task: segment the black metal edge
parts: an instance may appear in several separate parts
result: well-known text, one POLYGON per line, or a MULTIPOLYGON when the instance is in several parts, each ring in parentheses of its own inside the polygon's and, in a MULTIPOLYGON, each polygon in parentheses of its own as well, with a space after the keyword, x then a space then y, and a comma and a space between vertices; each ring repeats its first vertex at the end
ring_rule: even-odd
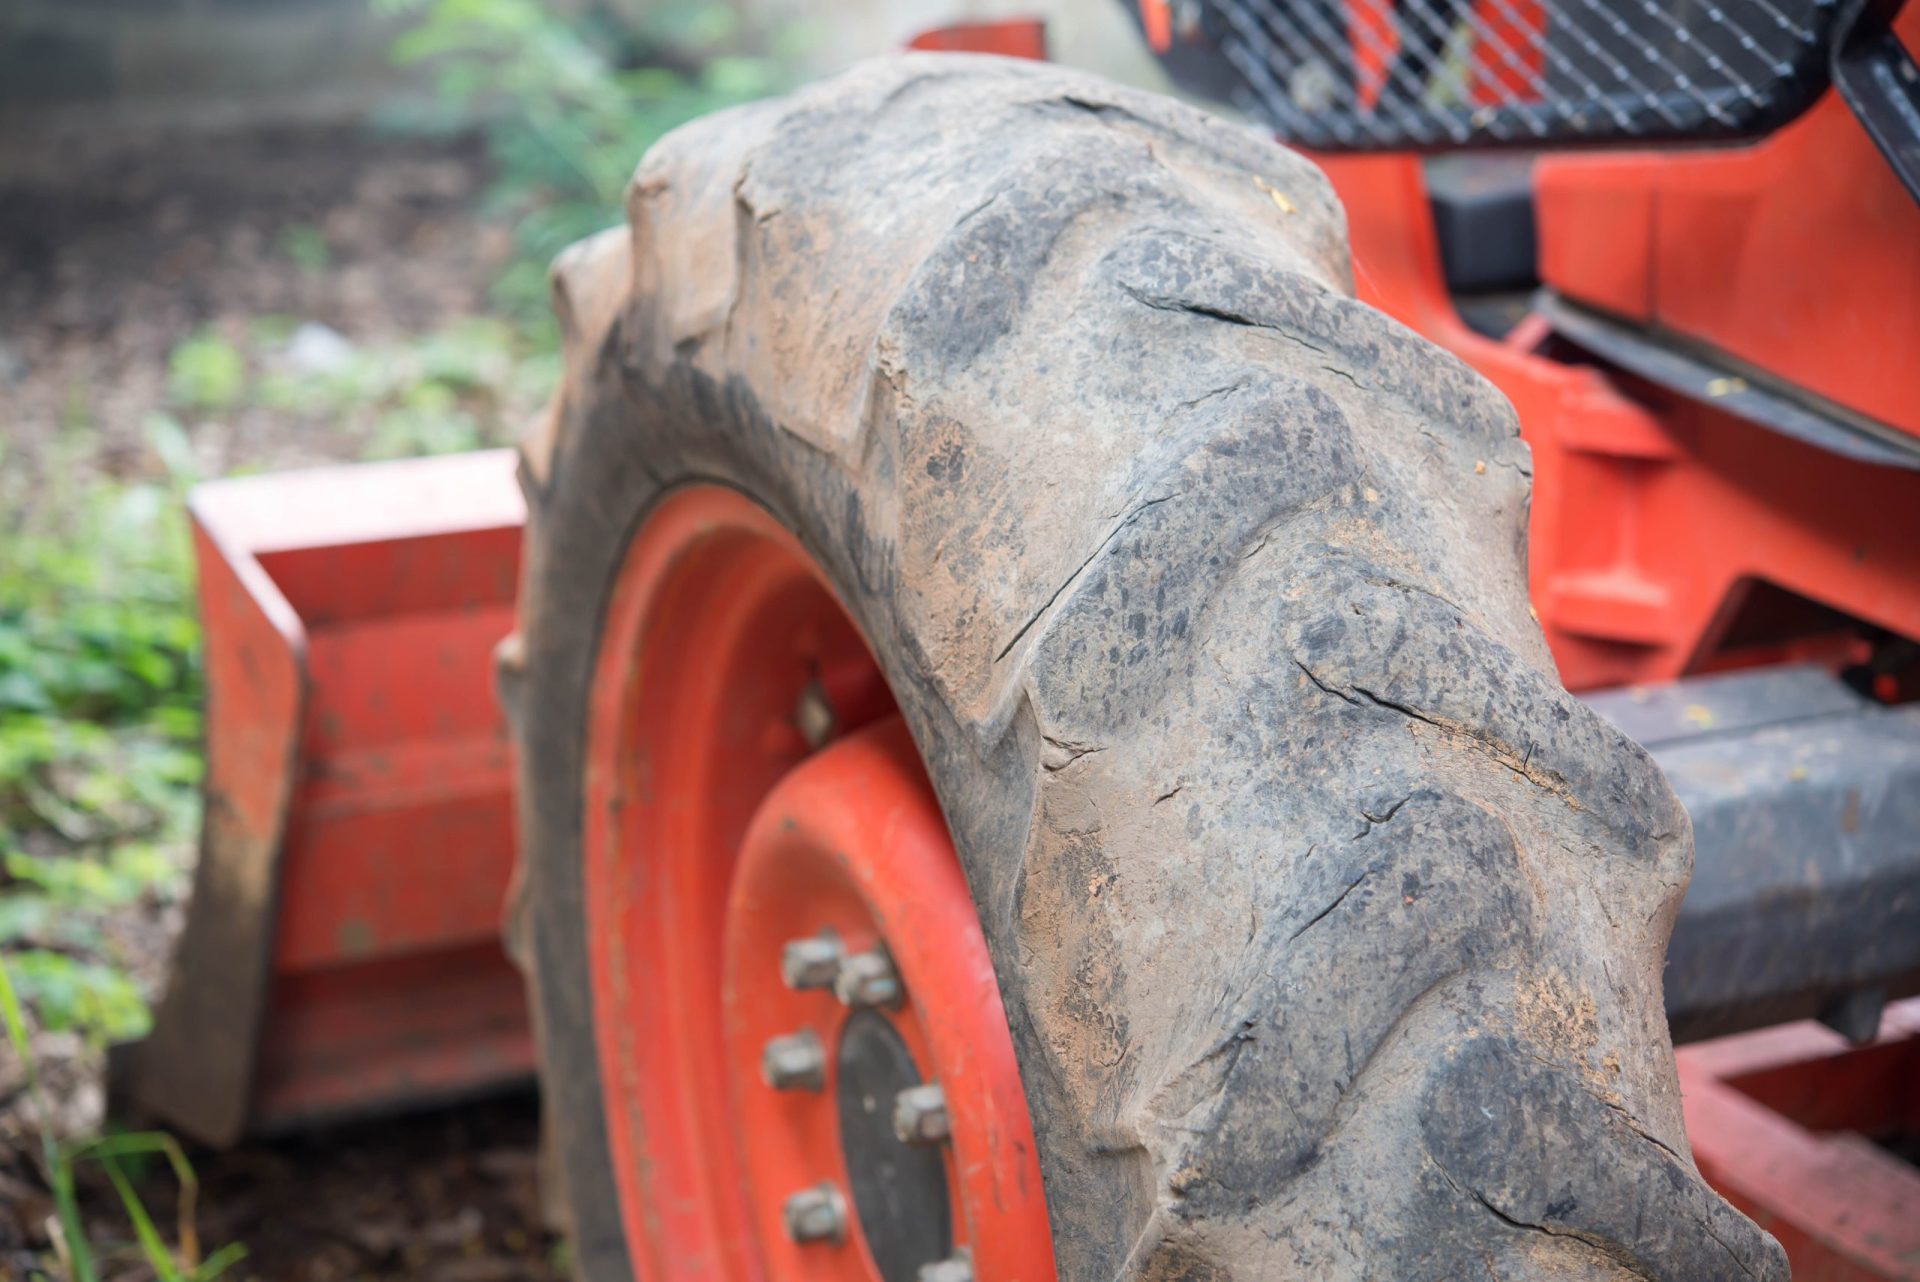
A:
POLYGON ((1685 336, 1625 323, 1550 291, 1542 291, 1535 303, 1558 335, 1612 364, 1679 395, 1829 453, 1873 465, 1920 471, 1920 441, 1892 426, 1847 409, 1802 388, 1784 384, 1772 376, 1685 336))
POLYGON ((1831 56, 1830 77, 1838 92, 1912 197, 1920 201, 1920 68, 1890 27, 1902 6, 1901 0, 1849 0, 1838 15, 1831 56))
POLYGON ((1677 1041, 1688 1041, 1801 1018, 1818 1018, 1861 991, 1900 997, 1920 990, 1920 720, 1877 710, 1820 724, 1799 723, 1699 745, 1672 745, 1654 751, 1694 820, 1696 847, 1694 878, 1675 925, 1664 976, 1669 1023, 1677 1041))

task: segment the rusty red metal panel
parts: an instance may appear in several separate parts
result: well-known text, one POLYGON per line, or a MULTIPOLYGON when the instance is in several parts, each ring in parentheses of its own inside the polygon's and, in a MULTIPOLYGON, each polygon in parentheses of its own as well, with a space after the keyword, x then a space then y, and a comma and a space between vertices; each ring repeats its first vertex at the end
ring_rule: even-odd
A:
POLYGON ((320 1117, 380 1111, 487 1090, 529 1075, 534 1061, 521 984, 498 944, 502 906, 514 856, 510 758, 503 716, 492 694, 491 648, 511 629, 523 514, 509 451, 212 482, 193 495, 208 662, 208 800, 201 861, 174 977, 150 1038, 131 1056, 130 1098, 185 1132, 214 1144, 320 1117))
POLYGON ((1791 1024, 1686 1047, 1677 1054, 1688 1134, 1700 1169, 1722 1194, 1780 1239, 1789 1254, 1796 1282, 1920 1282, 1920 1171, 1877 1141, 1914 1138, 1920 1115, 1920 998, 1889 1008, 1878 1041, 1857 1049, 1820 1024, 1791 1024))

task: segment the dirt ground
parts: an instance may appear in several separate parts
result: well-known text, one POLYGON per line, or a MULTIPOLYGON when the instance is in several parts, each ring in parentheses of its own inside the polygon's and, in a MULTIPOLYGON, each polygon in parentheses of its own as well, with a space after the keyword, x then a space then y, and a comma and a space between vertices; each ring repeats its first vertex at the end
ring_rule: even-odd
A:
MULTIPOLYGON (((240 1242, 249 1254, 225 1276, 267 1282, 344 1282, 379 1279, 431 1279, 440 1282, 559 1282, 567 1276, 564 1246, 541 1226, 536 1185, 537 1101, 523 1095, 408 1118, 360 1124, 251 1144, 223 1154, 191 1153, 201 1184, 196 1224, 205 1249, 240 1242)), ((22 1152, 4 1153, 9 1137, 0 1129, 0 1279, 33 1278, 33 1242, 53 1207, 22 1152)), ((83 1192, 95 1243, 121 1243, 99 1262, 106 1282, 132 1282, 152 1276, 129 1243, 129 1228, 106 1181, 82 1166, 83 1192)), ((174 1186, 156 1174, 143 1182, 142 1194, 163 1231, 172 1229, 174 1186)))
MULTIPOLYGON (((85 463, 120 478, 152 468, 142 423, 166 403, 167 358, 178 343, 206 331, 241 345, 261 317, 325 325, 361 349, 429 330, 476 312, 511 247, 509 231, 474 212, 486 176, 479 143, 471 139, 376 138, 352 129, 307 129, 193 138, 159 137, 136 142, 95 141, 83 152, 22 137, 0 138, 0 397, 5 403, 9 467, 46 467, 53 442, 88 440, 85 463)), ((240 404, 214 422, 190 423, 206 474, 324 462, 352 456, 354 443, 318 424, 264 406, 240 404)))
MULTIPOLYGON (((263 316, 325 326, 362 351, 476 314, 510 249, 508 230, 476 212, 487 175, 479 145, 471 140, 384 139, 338 129, 51 148, 17 138, 0 141, 0 461, 9 472, 40 483, 70 471, 124 479, 157 473, 147 422, 168 405, 168 357, 189 335, 212 332, 240 345, 263 316)), ((534 1184, 537 1102, 516 1097, 393 1122, 371 1123, 193 1156, 201 1181, 197 1232, 207 1248, 242 1242, 250 1257, 226 1276, 292 1282, 401 1277, 486 1282, 563 1277, 563 1248, 540 1227, 534 1184)), ((364 444, 296 412, 239 402, 219 413, 183 417, 203 475, 356 458, 364 444)), ((26 1276, 47 1243, 51 1207, 32 1131, 19 1106, 19 1077, 0 1070, 0 1280, 26 1276)), ((46 1056, 41 1069, 65 1108, 97 1113, 99 1056, 76 1046, 46 1056)), ((104 1178, 82 1166, 82 1195, 101 1242, 127 1243, 134 1236, 104 1178)), ((162 967, 174 921, 160 914, 129 924, 150 975, 162 967)), ((151 1276, 124 1245, 105 1262, 104 1277, 120 1282, 151 1276)), ((144 1187, 157 1220, 171 1222, 172 1185, 155 1174, 144 1187)))
POLYGON ((209 1242, 245 1242, 251 1255, 242 1272, 264 1279, 312 1282, 372 1278, 429 1278, 447 1282, 534 1282, 565 1277, 564 1249, 540 1228, 536 1184, 537 1102, 521 1096, 390 1122, 373 1122, 241 1149, 207 1165, 201 1231, 209 1242))

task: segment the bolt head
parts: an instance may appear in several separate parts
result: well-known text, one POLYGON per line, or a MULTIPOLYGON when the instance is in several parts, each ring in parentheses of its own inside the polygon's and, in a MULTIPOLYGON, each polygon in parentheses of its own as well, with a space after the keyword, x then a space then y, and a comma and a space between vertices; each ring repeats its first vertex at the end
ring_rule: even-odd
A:
POLYGON ((844 956, 844 950, 839 940, 831 935, 824 934, 789 941, 783 946, 781 958, 782 979, 787 987, 794 990, 825 989, 833 985, 844 956))
POLYGON ((969 1255, 963 1250, 949 1258, 923 1265, 917 1271, 918 1282, 973 1282, 973 1271, 969 1255))
POLYGON ((792 1193, 783 1203, 783 1224, 789 1239, 798 1244, 804 1244, 841 1241, 845 1233, 846 1215, 845 1202, 838 1189, 829 1181, 792 1193))
POLYGON ((937 1082, 904 1089, 895 1096, 893 1114, 893 1124, 896 1135, 903 1143, 914 1145, 934 1144, 946 1140, 950 1133, 950 1121, 943 1089, 937 1082))
POLYGON ((824 1085, 826 1064, 824 1051, 819 1040, 811 1031, 802 1030, 796 1033, 770 1039, 763 1049, 761 1060, 761 1075, 767 1085, 778 1090, 821 1090, 824 1085))
POLYGON ((901 999, 902 987, 898 974, 891 960, 882 950, 849 955, 841 963, 835 976, 834 991, 841 1002, 851 1007, 896 1006, 901 999))
POLYGON ((794 724, 811 751, 817 751, 827 742, 836 727, 837 719, 818 680, 809 682, 797 699, 793 718, 794 724))

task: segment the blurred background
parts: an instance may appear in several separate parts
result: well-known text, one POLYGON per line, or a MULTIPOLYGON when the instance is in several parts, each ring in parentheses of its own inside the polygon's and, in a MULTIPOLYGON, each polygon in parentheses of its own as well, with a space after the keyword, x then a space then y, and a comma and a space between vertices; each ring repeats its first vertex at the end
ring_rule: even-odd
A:
POLYGON ((100 1276, 127 1279, 194 1273, 285 1279, 424 1277, 481 1281, 564 1276, 565 1246, 546 1233, 535 1193, 537 1111, 530 1098, 213 1156, 154 1150, 144 1139, 102 1149, 105 1047, 145 1032, 183 906, 199 827, 201 676, 183 493, 194 481, 222 475, 509 444, 546 394, 558 366, 544 271, 561 246, 619 220, 622 186, 650 141, 691 116, 768 94, 900 45, 917 30, 966 17, 1046 16, 1055 57, 1142 84, 1164 82, 1112 0, 1008 4, 953 0, 7 0, 0 4, 0 660, 0 949, 19 1015, 0 1047, 0 1279, 67 1270, 60 1223, 92 1243, 100 1276))

